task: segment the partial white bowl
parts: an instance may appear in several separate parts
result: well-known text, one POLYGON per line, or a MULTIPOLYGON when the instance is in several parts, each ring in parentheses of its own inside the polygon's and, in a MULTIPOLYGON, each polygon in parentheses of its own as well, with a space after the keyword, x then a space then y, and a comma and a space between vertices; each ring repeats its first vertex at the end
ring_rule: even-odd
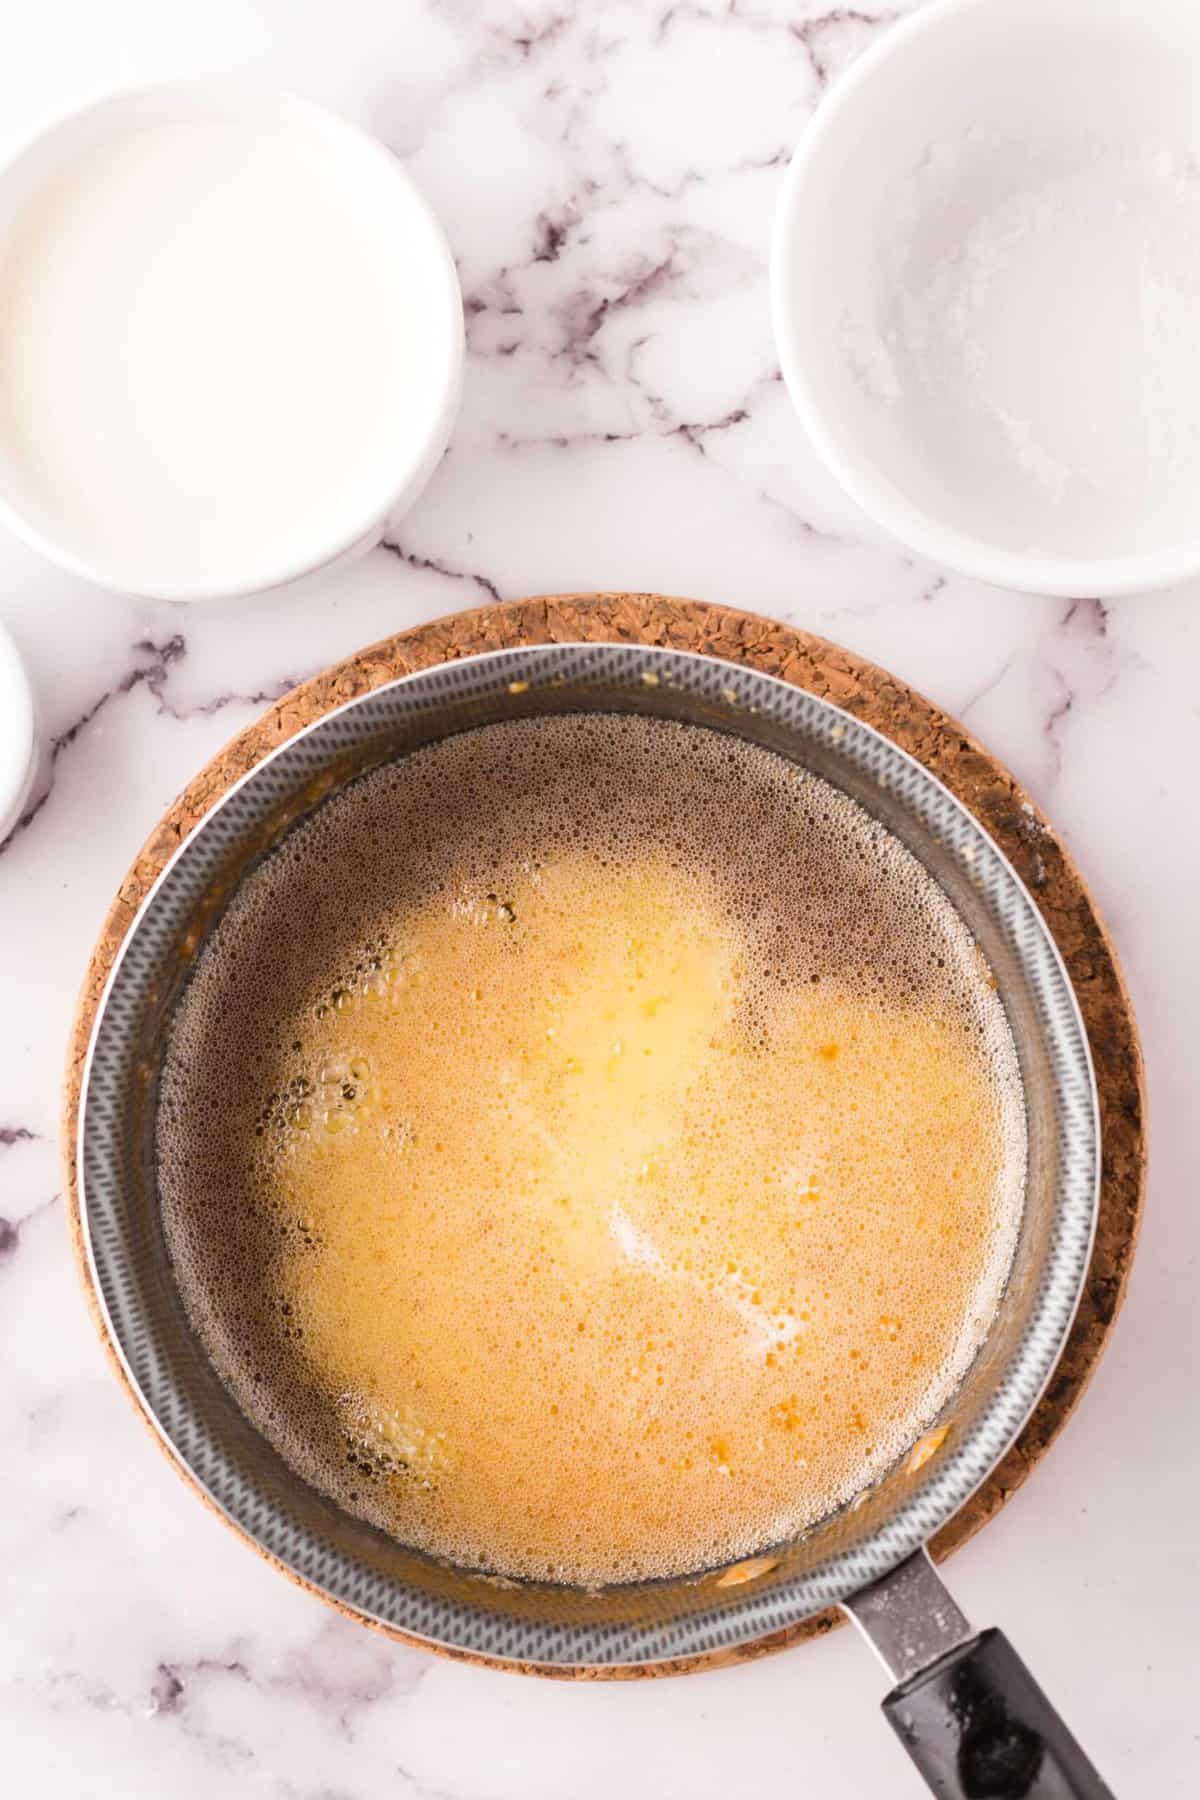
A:
MULTIPOLYGON (((1130 306, 1163 303, 1161 285, 1124 253, 1142 225, 1137 206, 1115 207, 1111 281, 1095 280, 1106 239, 1093 231, 1088 256, 1074 262, 1073 215, 1058 240, 1048 212, 1029 230, 1043 176, 1072 182, 1089 157, 1106 158, 1120 180, 1175 183, 1174 197, 1200 220, 1200 6, 1193 0, 936 0, 882 36, 829 91, 796 150, 780 198, 772 248, 771 299, 777 349, 789 393, 810 438, 832 473, 865 512, 914 551, 966 574, 1003 586, 1053 594, 1112 595, 1167 586, 1200 573, 1200 514, 1189 491, 1200 456, 1200 361, 1191 340, 1174 384, 1161 364, 1173 337, 1122 338, 1120 283, 1141 281, 1130 306), (1012 294, 1015 328, 1004 378, 1031 401, 1029 415, 995 406, 975 434, 960 377, 979 347, 966 336, 979 293, 1016 242, 1015 265, 1031 284, 1012 294), (1118 445, 1120 419, 1140 430, 1140 400, 1130 385, 1146 360, 1170 409, 1176 459, 1150 455, 1118 505, 1080 494, 1095 419, 1118 445), (1078 399, 1059 441, 1079 443, 1080 457, 1048 455, 1027 421, 1038 413, 1041 378, 1078 399), (927 259, 930 281, 948 282, 957 357, 939 358, 937 296, 894 253, 899 228, 927 259), (891 361, 897 315, 925 333, 930 352, 917 377, 891 361), (1092 295, 1078 339, 1064 343, 1062 296, 1092 295), (1005 438, 1018 475, 999 468, 1005 438), (1018 476, 1031 484, 1028 508, 1017 491, 1018 476), (974 226, 992 232, 982 250, 974 226), (1192 387, 1198 401, 1190 444, 1192 387)), ((1165 297, 1182 320, 1189 282, 1182 279, 1165 297)))
MULTIPOLYGON (((284 92, 219 81, 184 80, 111 93, 48 124, 0 167, 0 274, 8 246, 49 193, 117 133, 193 121, 285 127, 296 143, 297 190, 288 212, 302 221, 314 171, 337 211, 363 240, 379 245, 379 281, 395 281, 395 257, 404 255, 405 305, 395 327, 417 345, 412 386, 399 406, 391 399, 397 427, 380 453, 320 520, 298 499, 293 523, 282 504, 276 508, 275 527, 231 557, 227 569, 157 566, 149 575, 136 558, 92 544, 64 526, 15 451, 0 416, 0 518, 25 541, 64 568, 111 590, 152 599, 188 602, 258 592, 292 581, 377 542, 388 524, 414 503, 445 451, 460 401, 464 354, 462 301, 454 261, 437 217, 401 164, 379 141, 316 104, 284 92)), ((352 336, 356 322, 331 307, 325 347, 352 336)), ((298 357, 295 375, 299 403, 293 429, 319 431, 321 420, 303 415, 304 365, 298 357)), ((252 286, 252 269, 230 270, 231 289, 240 277, 252 286)), ((230 436, 239 430, 236 405, 229 415, 230 436)), ((186 360, 189 342, 181 330, 178 355, 186 360)), ((321 358, 322 342, 314 341, 310 357, 321 358)), ((78 295, 81 309, 90 303, 87 291, 78 295)))
POLYGON ((33 782, 36 766, 36 723, 33 696, 21 659, 7 630, 0 623, 0 846, 4 843, 19 822, 33 782))

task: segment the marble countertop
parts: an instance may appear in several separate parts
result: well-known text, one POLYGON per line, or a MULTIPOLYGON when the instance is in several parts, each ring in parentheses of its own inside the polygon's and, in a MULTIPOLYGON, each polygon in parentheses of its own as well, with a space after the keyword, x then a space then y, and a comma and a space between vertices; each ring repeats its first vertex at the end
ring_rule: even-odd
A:
POLYGON ((1199 1272, 1193 1083, 1200 1056, 1198 589, 1105 605, 992 591, 913 560, 869 527, 819 470, 786 401, 770 340, 764 257, 783 164, 823 86, 905 6, 823 9, 819 0, 398 0, 215 0, 187 8, 149 0, 41 0, 0 62, 0 138, 109 83, 215 71, 290 84, 366 123, 405 158, 443 217, 462 272, 470 346, 463 414, 450 451, 417 509, 367 558, 283 596, 189 610, 117 600, 57 573, 7 537, 0 544, 0 612, 27 657, 46 746, 31 816, 0 856, 0 1786, 15 1795, 244 1800, 542 1800, 715 1800, 761 1792, 863 1798, 921 1792, 877 1710, 884 1677, 849 1631, 748 1667, 671 1682, 579 1686, 523 1681, 392 1647, 291 1588, 213 1521, 159 1456, 108 1373, 79 1295, 62 1216, 56 1132, 66 1028, 91 942, 119 878, 157 816, 204 759, 293 682, 389 631, 492 597, 590 587, 661 588, 760 609, 830 636, 893 669, 960 717, 1015 771, 1064 832, 1114 932, 1139 1012, 1149 1066, 1153 1166, 1146 1224, 1126 1311, 1084 1405, 1028 1488, 949 1567, 958 1599, 979 1623, 1003 1623, 1121 1795, 1184 1796, 1200 1787, 1196 1633, 1200 1604, 1194 1380, 1199 1272))

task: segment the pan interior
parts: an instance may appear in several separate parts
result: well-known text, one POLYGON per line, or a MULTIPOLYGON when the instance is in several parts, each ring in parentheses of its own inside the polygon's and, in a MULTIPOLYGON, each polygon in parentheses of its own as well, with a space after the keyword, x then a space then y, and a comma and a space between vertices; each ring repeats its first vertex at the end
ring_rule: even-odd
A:
POLYGON ((872 1486, 913 1445, 956 1389, 995 1312, 1019 1229, 1025 1158, 1024 1106, 1012 1033, 972 934, 916 858, 845 793, 760 746, 680 721, 591 713, 502 722, 455 735, 361 776, 300 823, 242 884, 204 948, 170 1027, 158 1113, 157 1163, 167 1245, 190 1319, 243 1412, 302 1475, 354 1515, 462 1566, 589 1587, 702 1571, 790 1542, 872 1486))
POLYGON ((809 1613, 885 1570, 938 1527, 986 1474, 1036 1401, 1071 1320, 1090 1245, 1096 1178, 1094 1102, 1086 1046, 1067 980, 1033 905, 985 834, 936 782, 877 735, 802 692, 710 659, 608 646, 566 646, 482 657, 392 685, 322 721, 254 771, 212 814, 167 872, 139 917, 116 971, 96 1032, 81 1116, 83 1201, 99 1291, 143 1402, 180 1458, 237 1523, 300 1574, 366 1615, 454 1646, 529 1662, 649 1662, 743 1640, 809 1613), (708 726, 775 751, 850 796, 912 852, 968 925, 993 972, 1021 1071, 1029 1130, 1026 1201, 1008 1282, 987 1339, 938 1419, 951 1427, 942 1448, 921 1467, 892 1466, 856 1506, 839 1509, 777 1547, 773 1566, 742 1587, 718 1587, 712 1572, 586 1591, 552 1582, 495 1580, 417 1553, 338 1507, 291 1468, 234 1403, 193 1330, 166 1251, 155 1183, 153 1131, 165 1031, 193 957, 253 867, 315 806, 358 774, 456 733, 516 716, 640 712, 708 726))

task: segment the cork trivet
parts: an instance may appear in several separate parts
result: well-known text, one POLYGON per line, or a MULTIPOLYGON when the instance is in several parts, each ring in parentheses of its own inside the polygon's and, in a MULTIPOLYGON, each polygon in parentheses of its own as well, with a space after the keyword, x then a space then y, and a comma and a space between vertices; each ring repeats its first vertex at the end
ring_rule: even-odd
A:
MULTIPOLYGON (((90 1307, 114 1368, 141 1413, 140 1405, 114 1351, 96 1300, 83 1247, 75 1169, 75 1146, 81 1072, 101 992, 128 927, 150 886, 187 833, 233 783, 275 747, 334 707, 394 679, 435 664, 497 648, 556 642, 629 642, 716 655, 781 678, 835 703, 879 730, 925 765, 974 813, 1012 861, 1035 898, 1065 960, 1085 1019, 1095 1064, 1102 1126, 1102 1182, 1097 1237, 1079 1313, 1052 1381, 1025 1430, 992 1475, 932 1541, 931 1554, 940 1561, 989 1522, 1040 1461, 1074 1410, 1106 1345, 1125 1292, 1142 1211, 1146 1155, 1142 1058, 1134 1018, 1113 947, 1086 887, 1060 841, 1009 773, 953 720, 896 678, 842 648, 767 618, 699 602, 650 594, 601 593, 556 596, 492 605, 423 625, 374 645, 294 689, 227 745, 188 785, 143 846, 109 911, 89 964, 70 1040, 64 1110, 65 1194, 73 1245, 90 1307)), ((834 1609, 743 1646, 643 1667, 547 1669, 544 1665, 518 1665, 527 1671, 576 1679, 659 1675, 744 1662, 832 1629, 842 1615, 834 1609)), ((389 1628, 377 1627, 396 1639, 428 1645, 389 1628)), ((451 1651, 477 1663, 489 1659, 451 1651)))

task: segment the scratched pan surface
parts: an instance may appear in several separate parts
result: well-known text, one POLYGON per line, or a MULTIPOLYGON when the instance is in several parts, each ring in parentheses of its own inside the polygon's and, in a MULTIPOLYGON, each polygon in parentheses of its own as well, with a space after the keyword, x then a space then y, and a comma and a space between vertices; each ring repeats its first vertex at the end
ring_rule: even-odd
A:
POLYGON ((1068 1334, 1087 1271, 1100 1178, 1097 1100, 1086 1034, 1061 958, 1039 911, 1002 853, 969 812, 924 768, 868 726, 812 694, 751 669, 709 657, 628 644, 578 643, 505 650, 446 663, 377 687, 311 723, 255 766, 201 819, 145 898, 118 951, 95 1017, 81 1071, 77 1136, 79 1214, 86 1260, 107 1333, 140 1404, 171 1453, 230 1521, 298 1578, 364 1619, 455 1652, 545 1669, 631 1670, 734 1650, 795 1626, 890 1569, 952 1518, 1013 1442, 1046 1384, 1068 1334), (951 1427, 941 1449, 914 1473, 901 1460, 863 1504, 829 1517, 799 1540, 773 1547, 771 1565, 752 1579, 722 1586, 724 1571, 589 1593, 543 1584, 510 1585, 432 1562, 346 1515, 303 1483, 239 1414, 190 1331, 163 1246, 150 1144, 161 1036, 192 952, 249 866, 334 787, 367 768, 455 731, 508 717, 594 709, 680 718, 744 737, 781 753, 848 791, 919 855, 973 929, 995 974, 1019 1052, 1029 1123, 1029 1179, 1021 1233, 1004 1297, 992 1331, 941 1421, 951 1427))

